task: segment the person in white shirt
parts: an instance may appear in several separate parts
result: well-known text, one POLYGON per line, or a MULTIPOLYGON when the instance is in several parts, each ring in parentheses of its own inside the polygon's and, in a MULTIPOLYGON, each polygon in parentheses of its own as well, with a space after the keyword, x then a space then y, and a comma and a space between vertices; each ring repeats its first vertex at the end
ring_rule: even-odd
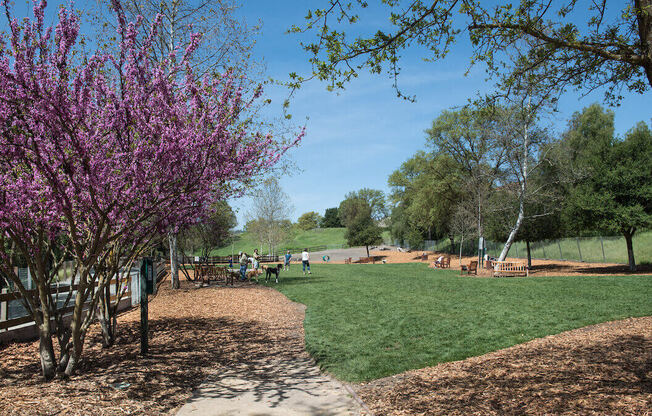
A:
POLYGON ((306 273, 306 269, 308 270, 308 274, 311 274, 309 260, 309 255, 308 250, 309 249, 305 248, 301 255, 302 257, 303 272, 304 276, 306 273))

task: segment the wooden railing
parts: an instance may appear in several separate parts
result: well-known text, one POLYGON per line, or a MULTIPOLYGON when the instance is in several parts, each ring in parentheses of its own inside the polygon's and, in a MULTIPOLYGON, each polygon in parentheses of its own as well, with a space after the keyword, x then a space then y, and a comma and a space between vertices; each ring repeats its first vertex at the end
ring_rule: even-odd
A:
MULTIPOLYGON (((0 294, 0 330, 4 330, 13 327, 32 322, 33 320, 31 315, 8 319, 8 302, 23 299, 22 293, 16 291, 8 292, 4 288, 0 294)), ((59 285, 61 286, 51 285, 51 294, 65 294, 78 289, 79 285, 59 285)), ((131 275, 121 282, 127 285, 127 289, 122 296, 122 299, 131 299, 131 275)), ((58 309, 63 315, 73 311, 75 305, 58 309)), ((37 289, 29 289, 27 294, 36 298, 39 295, 37 289)), ((117 301, 116 295, 111 295, 111 302, 117 301)), ((109 285, 116 285, 116 279, 109 281, 109 285)), ((57 301, 58 296, 54 299, 57 301)), ((123 288, 116 288, 120 290, 123 288)))

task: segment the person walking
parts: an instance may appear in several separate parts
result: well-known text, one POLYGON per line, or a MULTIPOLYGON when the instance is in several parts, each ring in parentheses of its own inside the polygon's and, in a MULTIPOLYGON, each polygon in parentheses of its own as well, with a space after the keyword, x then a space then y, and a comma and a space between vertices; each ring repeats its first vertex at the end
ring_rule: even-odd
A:
POLYGON ((306 275, 306 268, 308 272, 308 274, 311 274, 309 260, 309 255, 308 250, 306 247, 302 253, 303 274, 306 275))
POLYGON ((290 261, 292 256, 291 255, 289 250, 288 250, 284 257, 285 257, 285 267, 288 271, 290 268, 290 261))
POLYGON ((241 276, 239 280, 244 281, 246 278, 246 273, 248 258, 247 254, 241 251, 239 253, 240 273, 241 276))

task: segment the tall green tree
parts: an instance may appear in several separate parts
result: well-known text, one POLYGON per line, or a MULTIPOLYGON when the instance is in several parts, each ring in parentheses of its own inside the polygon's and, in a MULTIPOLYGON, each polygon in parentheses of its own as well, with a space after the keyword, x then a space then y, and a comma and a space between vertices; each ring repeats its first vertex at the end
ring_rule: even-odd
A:
POLYGON ((311 211, 312 212, 307 212, 301 215, 298 219, 298 227, 303 230, 308 230, 313 229, 318 227, 321 221, 321 216, 317 212, 311 211))
MULTIPOLYGON (((617 102, 623 89, 638 93, 648 91, 652 85, 652 0, 602 1, 587 4, 571 0, 555 2, 544 0, 499 1, 488 6, 483 2, 471 0, 409 1, 391 0, 375 6, 379 13, 387 16, 388 25, 370 24, 366 19, 379 19, 366 11, 370 4, 364 0, 345 1, 337 0, 323 0, 324 7, 308 11, 305 25, 290 28, 295 32, 316 32, 316 41, 303 44, 313 68, 312 78, 328 81, 331 89, 341 88, 364 69, 377 74, 386 72, 401 96, 397 83, 401 58, 410 49, 420 49, 429 62, 444 59, 461 36, 468 36, 471 43, 470 63, 483 62, 491 74, 499 74, 509 86, 510 81, 545 61, 550 68, 540 82, 548 90, 562 91, 569 87, 591 90, 605 86, 607 100, 617 102), (514 55, 513 50, 523 48, 525 43, 526 50, 514 55)), ((304 79, 293 72, 291 87, 299 87, 304 79)))
POLYGON ((392 213, 390 229, 394 238, 407 239, 412 246, 416 246, 424 237, 429 239, 450 236, 450 221, 455 206, 462 197, 462 171, 455 161, 447 155, 437 155, 420 151, 403 163, 400 168, 392 173, 387 180, 392 191, 390 198, 396 206, 392 213), (401 234, 400 238, 397 233, 401 234))
POLYGON ((345 195, 345 199, 359 198, 365 200, 372 210, 371 215, 374 220, 378 221, 386 218, 389 214, 389 210, 386 203, 386 199, 384 191, 367 188, 363 188, 357 191, 350 192, 345 195))
POLYGON ((594 105, 575 115, 565 139, 570 150, 569 158, 576 170, 578 176, 576 184, 572 187, 566 206, 566 218, 576 230, 583 229, 617 232, 623 235, 627 246, 629 267, 632 271, 636 270, 632 239, 638 229, 652 227, 652 134, 648 125, 642 122, 638 124, 626 134, 624 140, 617 140, 613 135, 613 113, 601 111, 600 107, 594 105))
POLYGON ((354 209, 348 211, 349 215, 346 221, 346 229, 345 237, 349 246, 365 246, 369 258, 369 245, 382 244, 382 230, 376 224, 371 216, 372 210, 366 201, 360 198, 352 198, 344 201, 343 204, 347 201, 351 202, 344 205, 354 209))
POLYGON ((351 196, 341 202, 338 210, 340 221, 347 228, 351 225, 353 221, 360 217, 368 216, 371 217, 372 210, 369 204, 365 199, 359 197, 351 196))
POLYGON ((340 221, 339 216, 338 210, 337 206, 332 208, 327 208, 321 221, 320 226, 322 228, 339 228, 343 226, 340 221))
POLYGON ((433 148, 436 153, 450 157, 459 167, 465 182, 463 186, 464 199, 473 203, 476 207, 477 235, 480 239, 484 237, 484 218, 487 202, 495 185, 505 176, 505 167, 509 161, 509 148, 504 145, 504 131, 500 117, 500 112, 493 106, 480 103, 466 106, 454 111, 444 110, 439 117, 433 121, 431 129, 426 130, 428 144, 433 148))

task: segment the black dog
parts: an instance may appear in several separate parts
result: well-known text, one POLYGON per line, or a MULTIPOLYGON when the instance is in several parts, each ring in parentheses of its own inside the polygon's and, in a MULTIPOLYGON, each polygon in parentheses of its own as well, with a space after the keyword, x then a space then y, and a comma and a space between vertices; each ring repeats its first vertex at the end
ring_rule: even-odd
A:
POLYGON ((275 276, 275 282, 277 283, 279 282, 279 278, 280 272, 282 268, 282 264, 277 264, 276 267, 271 267, 269 265, 266 269, 266 276, 265 281, 267 283, 273 273, 275 276))

